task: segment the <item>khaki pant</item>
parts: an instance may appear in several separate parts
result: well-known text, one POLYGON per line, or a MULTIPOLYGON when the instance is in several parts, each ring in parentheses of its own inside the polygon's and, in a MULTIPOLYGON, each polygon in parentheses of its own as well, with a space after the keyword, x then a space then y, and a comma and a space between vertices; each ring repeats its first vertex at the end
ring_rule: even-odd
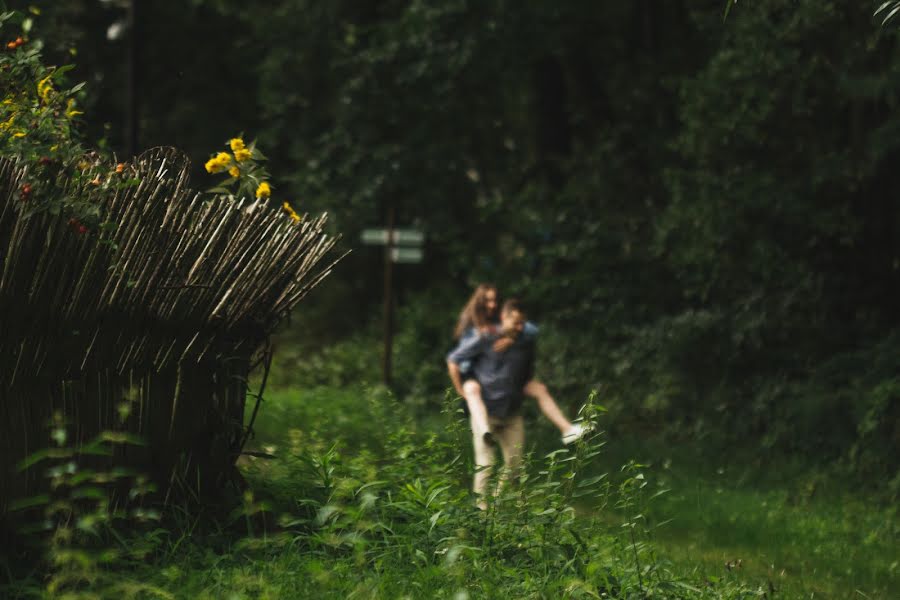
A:
POLYGON ((497 493, 504 482, 511 478, 516 478, 522 463, 522 455, 524 444, 524 421, 521 414, 504 419, 488 417, 489 429, 496 444, 489 444, 485 439, 484 432, 479 430, 475 422, 472 423, 474 452, 476 468, 473 485, 473 490, 479 497, 479 506, 486 508, 484 496, 488 480, 493 470, 496 454, 496 446, 500 447, 504 461, 504 468, 497 486, 497 493))

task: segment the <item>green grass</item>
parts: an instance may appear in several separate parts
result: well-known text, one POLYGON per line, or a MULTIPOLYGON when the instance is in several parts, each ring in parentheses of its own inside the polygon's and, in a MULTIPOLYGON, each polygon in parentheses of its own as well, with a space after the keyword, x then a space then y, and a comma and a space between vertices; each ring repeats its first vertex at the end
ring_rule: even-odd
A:
MULTIPOLYGON (((577 489, 562 482, 591 451, 588 447, 536 463, 533 483, 505 495, 486 514, 476 509, 467 489, 471 470, 464 458, 469 440, 462 421, 449 414, 440 432, 422 430, 394 398, 380 390, 325 390, 283 390, 269 394, 256 427, 253 450, 276 458, 250 457, 242 460, 242 467, 255 493, 245 499, 247 527, 255 533, 220 553, 203 552, 203 544, 191 543, 167 557, 160 571, 166 580, 154 579, 161 589, 179 589, 178 597, 367 598, 443 597, 452 598, 597 597, 604 590, 632 595, 632 590, 681 586, 658 573, 656 581, 644 583, 629 561, 633 549, 566 509, 566 493, 577 489), (278 525, 256 522, 262 502, 278 517, 278 525)), ((577 490, 602 492, 600 485, 581 485, 577 490)))
MULTIPOLYGON (((747 449, 720 456, 688 443, 672 446, 658 439, 612 438, 591 470, 615 474, 630 458, 647 465, 648 493, 669 490, 648 504, 645 516, 661 560, 687 580, 697 583, 734 579, 769 589, 770 582, 778 598, 894 598, 900 589, 900 556, 896 550, 900 523, 893 505, 871 493, 859 492, 833 474, 824 475, 801 457, 768 464, 747 449)), ((268 410, 260 422, 258 441, 268 440, 277 445, 294 424, 302 432, 304 421, 322 422, 328 435, 339 435, 341 423, 350 428, 354 397, 331 390, 307 391, 284 391, 271 394, 268 410)), ((555 430, 538 417, 528 423, 531 449, 546 453, 558 447, 555 430)), ((378 449, 380 431, 362 430, 355 439, 361 446, 378 449)), ((612 527, 621 524, 624 516, 610 505, 601 517, 612 527)), ((421 421, 433 429, 446 425, 446 414, 421 421)))
MULTIPOLYGON (((527 424, 532 459, 525 484, 503 495, 487 514, 474 508, 470 492, 469 436, 465 422, 451 411, 419 418, 382 389, 275 389, 266 395, 249 449, 259 454, 239 461, 251 489, 229 516, 182 515, 166 528, 142 533, 155 539, 156 551, 142 560, 90 568, 104 570, 104 588, 93 584, 72 587, 73 597, 241 599, 260 598, 721 598, 895 598, 898 587, 896 512, 890 505, 849 489, 836 478, 806 469, 801 459, 767 469, 750 454, 711 455, 690 444, 673 446, 646 439, 600 437, 577 449, 560 451, 559 438, 545 420, 533 419, 527 424)), ((25 579, 6 591, 25 597, 50 597, 40 582, 25 579)))
POLYGON ((653 534, 659 549, 684 572, 696 567, 712 578, 729 572, 725 564, 741 560, 740 571, 750 577, 769 581, 786 598, 896 598, 900 592, 900 527, 896 507, 887 499, 870 492, 855 490, 835 473, 823 474, 801 458, 765 463, 746 450, 723 455, 703 451, 702 447, 625 439, 609 441, 605 468, 628 456, 653 465, 647 471, 655 487, 671 490, 649 505, 648 520, 660 525, 653 534))

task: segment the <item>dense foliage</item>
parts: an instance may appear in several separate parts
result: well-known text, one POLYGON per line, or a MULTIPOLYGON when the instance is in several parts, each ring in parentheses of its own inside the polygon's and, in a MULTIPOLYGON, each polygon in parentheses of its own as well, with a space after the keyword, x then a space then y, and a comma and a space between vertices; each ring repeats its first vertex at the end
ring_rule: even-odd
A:
MULTIPOLYGON (((896 32, 856 0, 768 0, 733 7, 723 24, 723 1, 649 3, 446 1, 420 0, 240 3, 229 0, 194 0, 188 3, 140 3, 137 22, 141 145, 178 144, 197 156, 198 170, 223 130, 243 130, 272 148, 269 165, 298 211, 329 210, 350 248, 363 228, 380 225, 393 205, 400 223, 427 231, 426 264, 399 272, 398 388, 433 409, 446 384, 441 366, 453 317, 473 282, 489 279, 529 300, 542 327, 542 377, 564 397, 581 398, 600 383, 615 423, 666 426, 670 431, 845 459, 851 467, 896 476, 900 386, 894 358, 900 348, 900 209, 896 203, 900 76, 896 32)), ((316 296, 319 304, 294 317, 306 345, 297 348, 297 377, 342 382, 373 372, 381 279, 378 251, 360 247, 316 296), (312 347, 348 341, 311 360, 312 347), (372 349, 363 365, 356 350, 372 349)), ((109 42, 103 32, 125 14, 119 4, 41 2, 56 53, 78 44, 80 76, 96 82, 89 132, 120 146, 125 64, 119 58, 130 35, 109 42)))

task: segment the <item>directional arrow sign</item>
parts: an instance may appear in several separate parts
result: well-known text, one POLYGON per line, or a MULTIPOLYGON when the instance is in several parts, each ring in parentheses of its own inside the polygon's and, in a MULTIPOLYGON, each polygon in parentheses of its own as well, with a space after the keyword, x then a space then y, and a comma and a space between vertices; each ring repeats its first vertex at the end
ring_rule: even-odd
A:
MULTIPOLYGON (((422 231, 410 229, 393 229, 392 243, 397 245, 420 246, 424 241, 424 234, 422 231)), ((385 245, 388 243, 388 229, 367 229, 362 232, 361 239, 364 244, 385 245)))
POLYGON ((423 252, 421 248, 397 247, 393 247, 391 253, 393 262, 411 264, 421 263, 423 258, 423 252))

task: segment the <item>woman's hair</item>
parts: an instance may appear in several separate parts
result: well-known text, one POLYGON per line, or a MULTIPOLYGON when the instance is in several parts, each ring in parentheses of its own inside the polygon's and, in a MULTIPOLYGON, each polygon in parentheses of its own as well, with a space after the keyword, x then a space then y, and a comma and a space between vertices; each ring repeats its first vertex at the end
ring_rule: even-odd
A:
POLYGON ((458 339, 471 327, 479 329, 489 324, 489 318, 486 311, 485 301, 487 293, 490 291, 497 293, 497 289, 495 285, 488 283, 483 283, 478 285, 461 312, 454 333, 454 337, 458 339))

